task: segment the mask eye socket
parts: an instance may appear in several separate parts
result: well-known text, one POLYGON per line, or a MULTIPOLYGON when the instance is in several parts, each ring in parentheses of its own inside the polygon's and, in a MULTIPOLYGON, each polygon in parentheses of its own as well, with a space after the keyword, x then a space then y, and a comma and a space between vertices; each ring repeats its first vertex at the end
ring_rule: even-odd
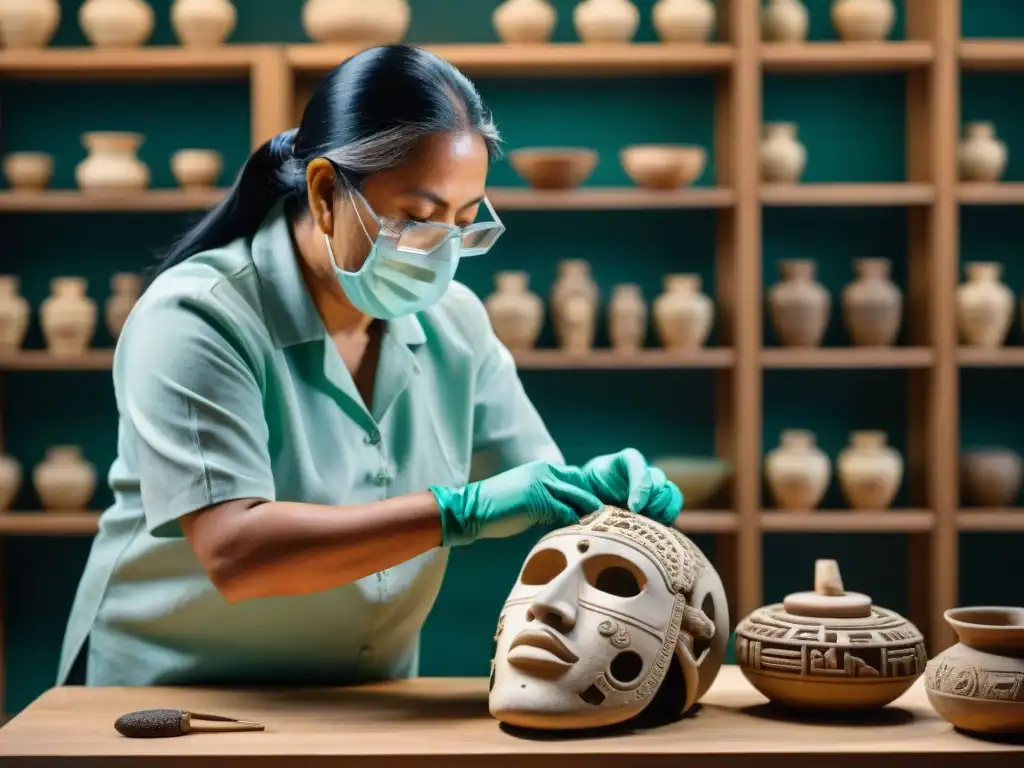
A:
POLYGON ((646 588, 646 578, 643 572, 631 561, 615 555, 597 555, 586 560, 583 565, 584 574, 589 584, 596 589, 607 594, 622 598, 630 598, 639 595, 646 588))
POLYGON ((528 586, 542 586, 547 584, 565 569, 567 565, 567 560, 564 554, 556 549, 543 549, 534 553, 524 566, 520 579, 521 584, 528 586))

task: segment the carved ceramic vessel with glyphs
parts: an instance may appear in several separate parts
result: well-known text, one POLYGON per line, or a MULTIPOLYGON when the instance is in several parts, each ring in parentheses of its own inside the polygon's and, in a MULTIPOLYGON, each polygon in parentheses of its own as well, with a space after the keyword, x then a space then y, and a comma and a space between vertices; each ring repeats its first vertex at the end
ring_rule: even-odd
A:
POLYGON ((663 722, 687 712, 708 690, 721 668, 729 636, 728 610, 721 580, 710 562, 690 540, 679 532, 622 509, 607 507, 573 525, 549 533, 531 550, 499 617, 492 668, 489 706, 491 714, 506 725, 549 730, 597 728, 625 723, 642 714, 645 722, 663 722))
POLYGON ((783 603, 761 607, 737 626, 735 650, 738 663, 747 679, 773 703, 801 709, 841 711, 869 710, 887 705, 904 693, 924 671, 927 659, 923 636, 914 625, 896 613, 873 605, 869 596, 845 592, 835 560, 818 560, 815 565, 815 591, 788 595, 783 603))
POLYGON ((959 637, 959 643, 941 653, 928 663, 925 678, 927 697, 937 713, 956 727, 969 732, 1024 734, 1024 607, 964 607, 945 611, 944 617, 959 637))

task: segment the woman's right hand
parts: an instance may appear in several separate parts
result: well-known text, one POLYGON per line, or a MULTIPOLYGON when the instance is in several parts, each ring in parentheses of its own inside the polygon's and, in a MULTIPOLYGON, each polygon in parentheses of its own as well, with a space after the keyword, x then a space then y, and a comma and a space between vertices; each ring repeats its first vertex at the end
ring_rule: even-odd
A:
POLYGON ((453 546, 470 543, 481 538, 497 538, 515 535, 534 525, 569 525, 575 523, 583 516, 599 510, 604 505, 595 495, 569 482, 573 470, 542 461, 534 461, 486 479, 457 488, 435 486, 430 488, 440 508, 442 532, 442 546, 453 546))

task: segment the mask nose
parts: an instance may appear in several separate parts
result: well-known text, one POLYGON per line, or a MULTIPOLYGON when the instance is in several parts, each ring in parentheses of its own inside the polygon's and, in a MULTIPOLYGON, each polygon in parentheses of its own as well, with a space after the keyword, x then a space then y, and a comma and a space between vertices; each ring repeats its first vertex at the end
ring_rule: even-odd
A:
POLYGON ((556 576, 536 595, 527 612, 527 620, 540 622, 563 634, 570 632, 576 624, 578 612, 579 574, 577 570, 570 568, 556 576))

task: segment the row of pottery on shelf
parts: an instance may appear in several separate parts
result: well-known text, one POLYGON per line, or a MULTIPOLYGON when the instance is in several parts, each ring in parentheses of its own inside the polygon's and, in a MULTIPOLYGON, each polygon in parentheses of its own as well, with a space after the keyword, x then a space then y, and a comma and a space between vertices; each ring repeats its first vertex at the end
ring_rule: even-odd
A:
MULTIPOLYGON (((796 183, 802 178, 807 165, 807 150, 798 137, 798 126, 788 121, 764 124, 761 137, 759 164, 761 180, 767 183, 796 183)), ((958 163, 960 179, 970 182, 994 182, 1000 180, 1007 166, 1008 154, 1005 144, 997 138, 993 124, 988 122, 972 122, 965 125, 964 135, 958 146, 958 163)))
MULTIPOLYGON (((126 132, 91 132, 82 135, 82 142, 88 154, 75 168, 75 180, 80 189, 92 191, 133 191, 148 188, 151 177, 149 167, 136 156, 144 140, 141 134, 126 132)), ((217 151, 204 149, 182 149, 173 154, 170 164, 172 175, 183 189, 204 189, 212 187, 218 180, 223 170, 223 158, 217 151)), ((5 176, 13 190, 40 191, 49 187, 54 171, 54 161, 51 155, 41 152, 14 152, 5 156, 3 166, 5 176)))
POLYGON ((964 501, 971 506, 991 508, 1004 508, 1012 506, 1019 494, 1024 476, 1024 465, 1019 454, 1005 447, 992 446, 967 449, 962 452, 960 458, 960 484, 964 501))
MULTIPOLYGON (((32 469, 32 482, 43 508, 47 510, 86 510, 96 490, 97 476, 95 467, 83 457, 81 450, 78 446, 63 445, 48 448, 42 461, 32 469)), ((22 465, 12 456, 0 454, 0 511, 8 510, 19 492, 23 481, 22 465)))
MULTIPOLYGON (((853 42, 872 42, 885 40, 892 33, 896 18, 896 9, 892 0, 833 0, 830 11, 831 21, 841 40, 853 42)), ((761 12, 761 24, 762 40, 773 42, 800 42, 806 40, 809 27, 809 14, 807 8, 801 0, 767 0, 761 12)))
MULTIPOLYGON (((578 258, 559 261, 557 279, 553 285, 549 299, 555 335, 559 346, 567 352, 584 353, 594 347, 600 299, 598 286, 591 276, 589 263, 578 258)), ((701 279, 698 275, 678 274, 664 277, 664 292, 654 300, 652 309, 655 328, 663 346, 671 350, 698 349, 707 342, 714 320, 714 306, 712 300, 701 292, 701 279)), ((544 315, 543 300, 529 289, 529 274, 522 271, 498 272, 495 277, 495 290, 484 302, 496 335, 510 350, 521 351, 533 348, 543 327, 544 315)), ((615 286, 608 308, 609 336, 613 349, 622 353, 634 352, 642 347, 647 334, 648 308, 639 286, 634 283, 615 286)))
MULTIPOLYGON (((848 447, 839 453, 836 468, 840 489, 850 510, 881 510, 890 507, 902 482, 904 465, 901 455, 887 443, 886 434, 876 429, 852 432, 848 447)), ((791 429, 783 431, 779 446, 768 452, 765 459, 765 479, 777 509, 809 511, 819 506, 831 481, 832 461, 816 444, 815 434, 807 430, 791 429)))
MULTIPOLYGON (((64 357, 81 355, 88 349, 96 329, 98 311, 96 303, 86 295, 87 280, 76 277, 61 277, 51 280, 51 295, 43 301, 40 309, 41 325, 47 348, 51 354, 64 357)), ((0 275, 0 354, 12 354, 21 348, 28 328, 31 310, 29 304, 19 293, 19 278, 11 275, 0 275)), ((104 312, 106 325, 112 337, 118 338, 130 312, 140 295, 141 276, 130 273, 117 273, 111 279, 112 293, 105 303, 104 312)))
MULTIPOLYGON (((704 173, 708 153, 700 146, 647 144, 625 147, 619 154, 620 165, 633 182, 642 188, 657 190, 673 190, 693 183, 704 173)), ((509 161, 513 168, 532 188, 542 190, 568 190, 579 186, 587 180, 599 164, 599 152, 588 148, 522 148, 509 153, 509 161)))
MULTIPOLYGON (((156 19, 153 9, 146 0, 85 0, 78 11, 78 22, 85 37, 94 46, 104 48, 136 48, 146 43, 154 31, 156 19)), ((173 0, 170 15, 173 30, 178 40, 185 46, 210 47, 223 43, 235 28, 238 14, 231 0, 173 0)), ((5 48, 39 48, 47 45, 56 33, 61 17, 60 0, 6 0, 0 7, 0 40, 5 48)))

